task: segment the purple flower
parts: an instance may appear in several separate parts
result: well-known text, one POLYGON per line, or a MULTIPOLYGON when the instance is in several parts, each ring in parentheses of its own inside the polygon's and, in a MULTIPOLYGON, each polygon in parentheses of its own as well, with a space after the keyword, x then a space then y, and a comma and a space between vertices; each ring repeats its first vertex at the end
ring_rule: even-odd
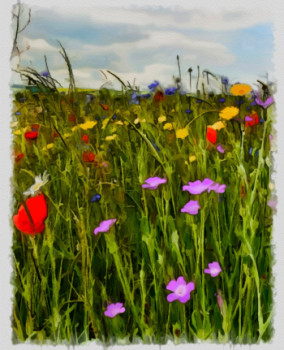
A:
POLYGON ((271 209, 275 210, 277 205, 277 200, 268 200, 267 204, 271 209))
POLYGON ((227 186, 224 184, 220 185, 219 183, 215 183, 215 184, 209 187, 208 192, 210 193, 211 191, 215 191, 217 193, 224 193, 227 186))
POLYGON ((209 274, 212 276, 210 277, 215 277, 219 275, 222 270, 218 262, 211 262, 213 263, 209 263, 208 266, 209 268, 208 269, 204 269, 204 273, 209 274))
POLYGON ((167 182, 167 179, 163 179, 158 177, 150 177, 144 181, 145 183, 146 184, 142 184, 142 188, 147 188, 151 190, 155 190, 160 185, 167 182))
POLYGON ((269 107, 273 102, 274 104, 274 101, 273 96, 268 97, 265 102, 261 101, 259 97, 259 96, 255 98, 255 102, 259 105, 265 109, 269 107))
POLYGON ((108 220, 102 221, 98 227, 96 229, 95 227, 94 234, 96 235, 101 232, 108 232, 111 226, 114 225, 117 220, 118 219, 110 219, 108 220))
POLYGON ((186 303, 190 298, 190 292, 194 290, 195 288, 194 282, 189 282, 188 284, 185 282, 184 277, 180 276, 177 280, 171 280, 167 286, 166 289, 171 291, 174 293, 172 293, 167 296, 167 300, 168 302, 172 302, 176 300, 180 301, 182 303, 186 303))
POLYGON ((190 200, 181 210, 181 212, 185 212, 191 214, 191 215, 195 215, 198 214, 198 211, 200 208, 198 201, 190 200))
POLYGON ((117 314, 124 313, 125 311, 125 307, 124 309, 123 303, 113 303, 109 305, 108 305, 107 309, 104 313, 105 316, 112 318, 116 316, 117 314))
POLYGON ((224 153, 225 151, 221 144, 220 143, 217 147, 217 149, 220 153, 224 153))
POLYGON ((199 180, 194 181, 196 182, 189 182, 188 185, 183 186, 182 189, 183 191, 187 191, 192 194, 200 194, 207 190, 214 182, 214 181, 208 178, 205 178, 202 182, 199 180))
POLYGON ((226 101, 225 98, 220 98, 219 101, 220 102, 222 103, 226 101))

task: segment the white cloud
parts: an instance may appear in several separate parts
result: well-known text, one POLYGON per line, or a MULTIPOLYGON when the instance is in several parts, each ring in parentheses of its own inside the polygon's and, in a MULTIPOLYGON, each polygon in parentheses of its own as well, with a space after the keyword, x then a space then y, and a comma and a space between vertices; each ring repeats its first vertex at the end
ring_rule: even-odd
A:
POLYGON ((109 7, 104 7, 96 5, 96 7, 82 7, 78 8, 54 7, 53 9, 59 14, 72 17, 75 15, 80 16, 86 20, 91 20, 97 24, 99 23, 139 25, 143 26, 167 28, 171 27, 184 29, 221 30, 234 30, 251 27, 257 24, 269 22, 273 20, 273 14, 266 9, 259 6, 257 9, 245 10, 241 7, 233 9, 227 6, 221 6, 214 9, 210 8, 203 8, 199 6, 189 10, 183 7, 175 7, 174 10, 164 8, 150 7, 109 7))

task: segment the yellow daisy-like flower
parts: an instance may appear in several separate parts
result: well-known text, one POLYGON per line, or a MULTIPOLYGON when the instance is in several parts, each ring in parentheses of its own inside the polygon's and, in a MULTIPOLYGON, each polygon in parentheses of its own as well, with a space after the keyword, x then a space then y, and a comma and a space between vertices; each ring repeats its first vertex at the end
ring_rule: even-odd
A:
POLYGON ((69 133, 66 133, 62 136, 65 138, 67 138, 71 136, 73 134, 69 133))
POLYGON ((237 96, 241 96, 245 95, 251 91, 251 87, 249 85, 245 84, 235 84, 235 85, 231 87, 230 91, 233 95, 237 96))
POLYGON ((220 117, 226 120, 230 120, 231 119, 237 115, 238 115, 239 111, 240 110, 236 107, 227 107, 222 110, 221 111, 219 114, 220 117))
POLYGON ((115 135, 108 136, 104 139, 107 141, 111 141, 116 139, 117 135, 118 134, 113 134, 115 135))
POLYGON ((78 126, 74 126, 73 128, 72 126, 72 130, 71 128, 72 132, 73 132, 78 129, 78 126))
POLYGON ((129 124, 129 122, 125 121, 124 120, 124 125, 128 126, 129 124))
POLYGON ((18 129, 12 133, 14 133, 14 135, 21 135, 22 133, 23 132, 19 129, 18 129))
POLYGON ((166 116, 162 115, 164 116, 160 116, 158 119, 158 123, 164 123, 162 122, 166 121, 166 116))
POLYGON ((225 124, 221 121, 218 121, 212 125, 211 128, 215 129, 216 130, 222 130, 220 129, 225 128, 225 124))
POLYGON ((196 156, 194 155, 190 156, 189 157, 189 162, 191 163, 195 161, 196 160, 196 156))
POLYGON ((84 130, 92 129, 97 123, 97 121, 86 121, 85 123, 81 124, 79 124, 79 127, 84 130))
POLYGON ((48 149, 51 149, 54 145, 54 143, 50 143, 48 144, 44 147, 41 149, 44 151, 48 149))
POLYGON ((165 130, 173 130, 173 127, 172 123, 166 123, 163 128, 165 130))
POLYGON ((176 137, 182 139, 183 139, 189 135, 188 130, 185 128, 181 129, 180 129, 176 131, 176 137))

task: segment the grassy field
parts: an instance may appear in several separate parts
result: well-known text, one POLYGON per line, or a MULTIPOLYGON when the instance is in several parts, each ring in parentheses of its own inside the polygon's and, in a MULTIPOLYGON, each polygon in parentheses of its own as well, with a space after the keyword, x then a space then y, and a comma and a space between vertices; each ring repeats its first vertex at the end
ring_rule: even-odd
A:
POLYGON ((217 95, 198 92, 194 94, 183 93, 179 90, 165 91, 158 86, 143 94, 124 87, 120 92, 105 89, 90 91, 76 89, 74 84, 66 91, 51 89, 41 81, 39 92, 19 91, 14 94, 12 118, 14 173, 12 181, 13 193, 13 244, 11 252, 14 263, 14 295, 12 321, 15 343, 23 341, 80 344, 96 338, 104 344, 137 342, 165 344, 169 339, 175 342, 195 342, 199 339, 216 342, 251 343, 270 340, 273 334, 272 266, 273 262, 271 247, 273 209, 268 205, 271 198, 271 137, 274 107, 258 105, 250 92, 224 93, 217 95), (169 282, 183 276, 186 283, 193 282, 194 287, 187 302, 168 301, 169 282), (183 188, 187 183, 208 178, 218 184, 225 184, 222 191, 207 188, 199 194, 193 194, 183 188), (108 317, 105 313, 110 303, 122 303, 124 308, 114 317, 108 317), (142 186, 146 179, 157 177, 165 180, 154 189, 142 186), (222 270, 215 277, 203 271, 213 262, 217 262, 222 270), (181 211, 189 201, 198 201, 199 208, 195 214, 181 211), (29 193, 25 193, 45 171, 48 177, 29 193), (93 233, 103 221, 114 219, 104 232, 93 233), (21 228, 15 218, 21 205, 25 229, 21 228), (31 198, 43 198, 44 203, 32 205, 31 198), (36 215, 43 215, 37 221, 36 215))

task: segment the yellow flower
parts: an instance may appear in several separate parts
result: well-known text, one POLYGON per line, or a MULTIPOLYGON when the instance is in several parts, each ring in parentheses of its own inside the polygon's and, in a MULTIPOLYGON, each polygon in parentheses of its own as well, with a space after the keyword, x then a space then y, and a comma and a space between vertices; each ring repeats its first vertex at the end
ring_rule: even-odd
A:
POLYGON ((20 129, 18 129, 12 133, 14 133, 14 135, 21 135, 22 133, 20 129))
POLYGON ((129 124, 129 122, 125 121, 124 120, 124 125, 128 126, 129 124))
POLYGON ((48 144, 44 147, 41 149, 44 151, 48 149, 51 149, 54 145, 54 143, 50 143, 48 144))
POLYGON ((182 139, 183 139, 189 135, 189 134, 186 128, 182 128, 184 129, 180 129, 176 131, 176 137, 182 139))
POLYGON ((73 134, 69 133, 66 133, 62 136, 65 138, 67 138, 71 136, 73 134))
POLYGON ((97 123, 97 121, 86 121, 85 123, 81 124, 79 124, 79 127, 84 130, 92 129, 97 123))
POLYGON ((220 130, 225 127, 225 125, 222 121, 218 121, 212 125, 211 128, 215 129, 216 130, 220 130))
POLYGON ((164 116, 160 116, 158 119, 158 123, 162 123, 162 122, 166 121, 166 116, 162 115, 164 116))
POLYGON ((173 127, 172 123, 166 123, 163 128, 165 130, 173 130, 173 127))
POLYGON ((114 135, 108 136, 104 139, 107 141, 111 141, 116 139, 115 138, 117 137, 117 134, 112 134, 114 135))
POLYGON ((237 107, 227 107, 222 110, 221 111, 219 114, 220 117, 224 119, 229 120, 236 116, 237 114, 238 116, 239 110, 237 107))
POLYGON ((190 156, 189 155, 189 159, 190 163, 194 162, 196 160, 196 156, 194 155, 190 156))
POLYGON ((124 125, 122 121, 118 120, 120 121, 118 121, 113 124, 118 125, 124 125))
POLYGON ((136 118, 134 121, 134 124, 143 123, 147 122, 146 121, 146 119, 145 118, 141 120, 140 118, 136 118))
POLYGON ((251 91, 251 87, 249 85, 245 84, 235 84, 235 85, 231 87, 230 91, 233 95, 238 96, 242 96, 250 92, 251 91))

